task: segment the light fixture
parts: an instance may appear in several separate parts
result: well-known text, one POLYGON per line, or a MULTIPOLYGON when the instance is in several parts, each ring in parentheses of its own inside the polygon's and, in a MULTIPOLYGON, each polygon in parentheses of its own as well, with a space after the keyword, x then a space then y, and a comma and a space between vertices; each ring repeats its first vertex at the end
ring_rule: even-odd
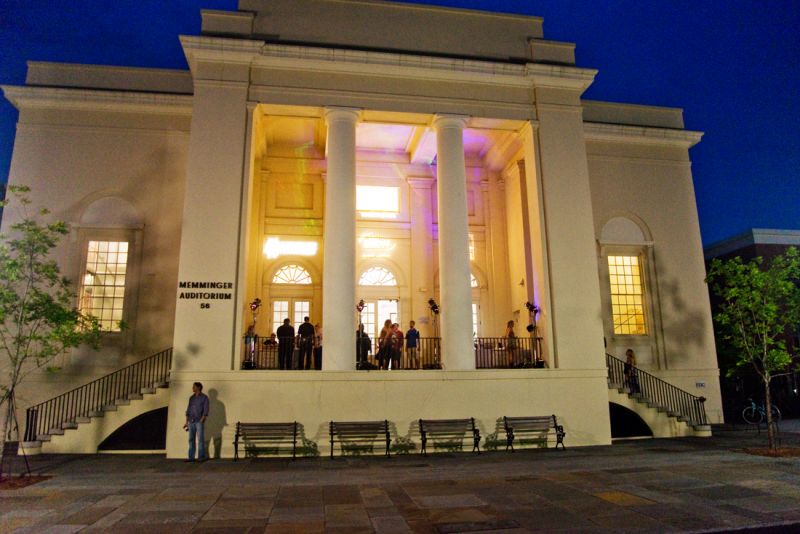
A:
POLYGON ((318 245, 316 241, 283 241, 278 237, 270 237, 266 239, 263 248, 263 253, 267 259, 275 259, 280 257, 289 255, 298 256, 313 256, 317 254, 318 249, 318 245))

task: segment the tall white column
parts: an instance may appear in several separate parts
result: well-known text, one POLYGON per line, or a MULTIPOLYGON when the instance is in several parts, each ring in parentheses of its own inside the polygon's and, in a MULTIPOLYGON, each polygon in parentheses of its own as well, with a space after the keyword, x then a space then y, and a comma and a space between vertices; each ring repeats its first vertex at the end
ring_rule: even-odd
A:
POLYGON ((441 308, 441 338, 444 367, 451 370, 463 370, 476 369, 472 337, 471 297, 466 175, 463 141, 463 133, 466 117, 440 115, 435 118, 433 124, 437 138, 437 166, 439 269, 441 308))
POLYGON ((322 325, 325 335, 323 355, 323 370, 355 370, 355 270, 356 236, 355 226, 356 212, 356 126, 359 116, 358 110, 346 108, 328 108, 325 112, 327 127, 327 174, 325 192, 323 291, 323 320, 322 325))

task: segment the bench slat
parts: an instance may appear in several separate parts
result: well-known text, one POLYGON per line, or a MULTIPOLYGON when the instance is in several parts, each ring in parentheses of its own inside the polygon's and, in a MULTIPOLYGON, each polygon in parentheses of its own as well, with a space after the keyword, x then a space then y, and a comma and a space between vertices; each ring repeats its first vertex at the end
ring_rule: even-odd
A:
POLYGON ((463 441, 469 432, 473 441, 473 452, 480 454, 479 441, 480 443, 480 433, 475 425, 474 418, 467 419, 445 419, 431 420, 419 419, 419 425, 421 440, 421 453, 427 457, 427 449, 426 447, 429 435, 434 438, 455 438, 463 441))
POLYGON ((556 449, 560 443, 562 449, 565 449, 564 441, 565 433, 563 427, 557 423, 557 419, 555 414, 547 416, 503 417, 507 440, 507 445, 506 450, 510 449, 514 452, 513 442, 518 434, 536 434, 543 437, 543 441, 546 442, 550 429, 554 430, 556 434, 556 449))
POLYGON ((381 421, 331 421, 329 427, 331 451, 331 458, 334 457, 335 440, 340 443, 340 449, 344 454, 345 448, 341 445, 356 443, 367 443, 371 444, 380 439, 384 439, 386 443, 385 455, 390 457, 390 449, 391 441, 388 420, 381 421))
POLYGON ((298 425, 296 421, 289 423, 285 422, 269 423, 249 423, 237 422, 236 429, 236 433, 234 442, 235 452, 234 461, 238 461, 238 451, 240 438, 244 443, 263 442, 267 442, 278 443, 292 441, 292 459, 296 459, 296 447, 298 432, 298 425))

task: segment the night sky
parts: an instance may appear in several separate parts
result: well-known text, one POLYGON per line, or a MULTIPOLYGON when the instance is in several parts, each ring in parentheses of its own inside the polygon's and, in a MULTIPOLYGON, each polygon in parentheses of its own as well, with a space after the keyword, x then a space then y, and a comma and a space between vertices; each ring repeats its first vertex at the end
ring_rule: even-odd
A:
MULTIPOLYGON (((800 3, 796 0, 662 0, 654 3, 643 0, 425 0, 420 3, 544 16, 545 39, 577 42, 577 65, 601 71, 585 98, 684 108, 686 128, 706 132, 702 142, 690 152, 704 244, 709 244, 754 227, 800 229, 800 3)), ((177 35, 200 33, 200 9, 236 10, 237 0, 0 0, 0 84, 23 85, 27 60, 174 68, 187 68, 177 35)), ((17 113, 4 98, 0 103, 0 181, 7 180, 17 113)))

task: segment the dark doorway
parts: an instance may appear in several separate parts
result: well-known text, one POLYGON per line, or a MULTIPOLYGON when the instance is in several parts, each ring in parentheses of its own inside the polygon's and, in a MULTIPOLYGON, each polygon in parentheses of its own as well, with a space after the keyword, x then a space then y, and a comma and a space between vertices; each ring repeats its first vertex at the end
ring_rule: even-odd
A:
POLYGON ((644 422, 640 416, 631 410, 615 403, 609 403, 612 439, 617 438, 646 437, 653 437, 652 432, 648 425, 644 422))
POLYGON ((166 446, 166 433, 168 408, 164 407, 143 414, 129 421, 120 427, 104 440, 98 447, 100 451, 123 450, 164 450, 166 446))

